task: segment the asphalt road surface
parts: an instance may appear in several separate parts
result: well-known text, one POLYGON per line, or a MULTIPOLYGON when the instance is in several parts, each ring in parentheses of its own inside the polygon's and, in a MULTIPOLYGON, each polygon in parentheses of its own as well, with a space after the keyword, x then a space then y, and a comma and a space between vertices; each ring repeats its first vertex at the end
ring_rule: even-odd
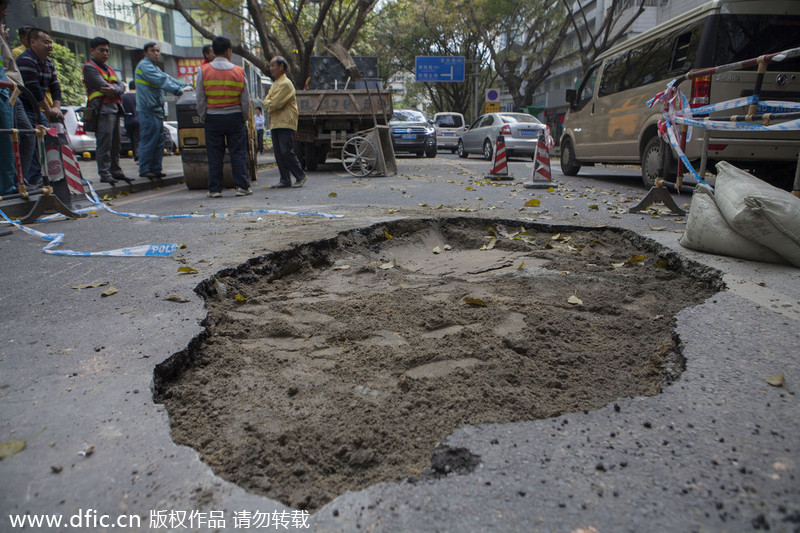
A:
MULTIPOLYGON (((1 286, 0 414, 0 531, 10 531, 18 516, 62 518, 62 527, 27 527, 36 531, 113 531, 140 520, 139 531, 235 530, 239 526, 285 519, 288 531, 306 524, 311 531, 744 531, 755 529, 796 532, 800 526, 800 406, 796 395, 800 373, 800 269, 752 262, 683 250, 677 241, 687 222, 659 207, 636 215, 626 212, 645 195, 637 167, 596 167, 583 170, 578 178, 563 177, 553 161, 554 190, 527 190, 531 161, 511 160, 512 181, 488 181, 489 162, 442 153, 434 159, 399 158, 397 177, 353 178, 337 163, 323 164, 302 189, 269 189, 279 179, 273 164, 261 169, 252 196, 236 197, 228 189, 219 200, 177 184, 107 199, 119 213, 216 214, 207 218, 145 219, 97 211, 86 218, 34 224, 38 232, 65 234, 60 250, 93 252, 160 243, 185 245, 168 258, 60 256, 42 253, 47 241, 16 229, 0 240, 1 286), (183 349, 202 331, 203 302, 192 290, 201 281, 256 256, 336 235, 340 232, 402 218, 463 217, 517 220, 522 225, 622 227, 650 238, 690 260, 720 270, 727 288, 699 306, 679 312, 674 324, 687 365, 681 377, 656 397, 621 398, 600 410, 523 423, 463 427, 445 439, 447 445, 466 448, 481 459, 473 473, 417 482, 387 483, 343 494, 309 517, 217 478, 194 450, 173 444, 165 408, 152 400, 153 367, 183 349), (783 372, 783 386, 770 386, 766 379, 783 372), (74 289, 96 281, 109 283, 101 287, 74 289), (189 302, 166 300, 173 293, 189 302), (198 274, 179 272, 188 265, 198 274), (112 286, 117 293, 100 296, 112 286)), ((688 209, 690 194, 673 195, 678 204, 688 209)))

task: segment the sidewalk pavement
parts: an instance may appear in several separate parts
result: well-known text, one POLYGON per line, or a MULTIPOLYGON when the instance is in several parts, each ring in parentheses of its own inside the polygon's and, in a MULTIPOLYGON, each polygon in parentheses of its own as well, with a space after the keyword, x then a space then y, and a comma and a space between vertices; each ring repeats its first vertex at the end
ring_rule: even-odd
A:
MULTIPOLYGON (((123 192, 133 193, 183 183, 184 179, 184 174, 182 162, 180 155, 169 154, 163 157, 163 172, 167 175, 160 180, 152 181, 148 179, 139 177, 138 164, 132 157, 125 157, 120 159, 120 166, 125 175, 134 182, 130 186, 121 180, 116 185, 100 182, 96 160, 88 160, 80 159, 78 163, 83 177, 91 182, 92 186, 100 197, 109 194, 117 194, 123 192)), ((0 202, 0 210, 10 218, 22 218, 30 212, 39 196, 38 195, 25 199, 13 199, 0 202)), ((270 151, 258 156, 258 165, 275 163, 274 154, 270 151)))

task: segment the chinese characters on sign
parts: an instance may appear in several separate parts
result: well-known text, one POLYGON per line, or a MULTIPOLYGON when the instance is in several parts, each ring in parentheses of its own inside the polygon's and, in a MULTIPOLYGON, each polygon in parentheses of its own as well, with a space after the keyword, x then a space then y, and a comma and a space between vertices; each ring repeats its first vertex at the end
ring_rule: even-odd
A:
POLYGON ((415 59, 415 67, 416 81, 427 82, 464 82, 465 76, 465 57, 461 56, 417 56, 415 59))
POLYGON ((200 70, 203 58, 177 58, 177 78, 187 83, 195 85, 197 73, 200 70))

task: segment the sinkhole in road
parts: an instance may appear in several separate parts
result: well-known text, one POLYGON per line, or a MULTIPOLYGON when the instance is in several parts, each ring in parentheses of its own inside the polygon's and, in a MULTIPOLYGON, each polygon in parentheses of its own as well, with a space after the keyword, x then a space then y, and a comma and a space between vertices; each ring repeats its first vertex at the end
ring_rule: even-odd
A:
MULTIPOLYGON (((336 237, 257 257, 202 282, 196 290, 205 298, 208 313, 203 330, 186 348, 155 368, 155 397, 168 408, 174 442, 193 447, 218 475, 247 489, 303 510, 315 511, 339 495, 381 482, 426 477, 449 468, 430 464, 433 450, 454 430, 465 425, 523 422, 601 407, 622 396, 655 395, 683 370, 679 339, 673 334, 675 313, 703 301, 722 287, 719 273, 690 262, 653 241, 626 230, 537 225, 510 220, 457 218, 402 220, 344 232, 336 237)), ((437 455, 454 457, 456 463, 476 464, 458 453, 437 455)))

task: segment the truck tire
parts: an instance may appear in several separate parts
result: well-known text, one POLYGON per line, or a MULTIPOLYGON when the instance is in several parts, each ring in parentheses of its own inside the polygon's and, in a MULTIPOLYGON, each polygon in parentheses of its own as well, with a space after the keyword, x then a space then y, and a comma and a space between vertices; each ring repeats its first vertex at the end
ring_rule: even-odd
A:
POLYGON ((316 171, 318 167, 318 158, 317 147, 315 143, 311 142, 302 143, 304 148, 303 153, 304 155, 303 160, 305 169, 311 171, 316 171))

